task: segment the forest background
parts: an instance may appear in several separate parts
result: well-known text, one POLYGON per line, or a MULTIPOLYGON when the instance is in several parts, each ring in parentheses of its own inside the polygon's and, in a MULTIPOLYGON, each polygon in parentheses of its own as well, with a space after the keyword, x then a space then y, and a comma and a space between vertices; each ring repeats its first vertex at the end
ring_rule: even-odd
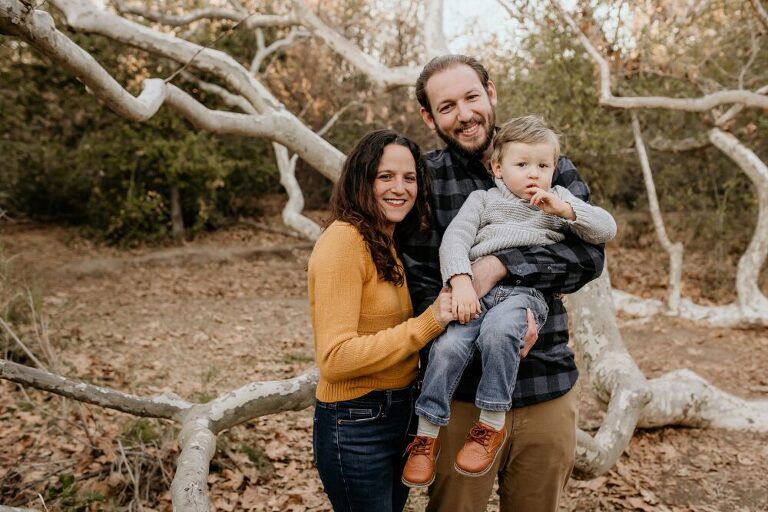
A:
MULTIPOLYGON (((62 361, 66 372, 94 382, 117 382, 134 391, 165 389, 203 401, 231 386, 217 365, 184 362, 194 376, 189 382, 165 368, 151 368, 142 384, 131 385, 132 372, 84 357, 100 345, 143 340, 153 345, 164 337, 150 319, 143 330, 128 327, 141 318, 109 314, 108 294, 124 297, 111 307, 137 307, 130 297, 148 304, 178 303, 178 296, 228 297, 228 291, 202 277, 211 269, 238 294, 258 285, 257 297, 283 306, 266 310, 297 323, 294 332, 269 335, 267 320, 256 327, 262 343, 276 343, 237 382, 287 377, 311 366, 311 334, 293 300, 304 301, 306 247, 280 223, 275 205, 284 202, 274 150, 271 141, 202 132, 166 108, 144 123, 128 121, 97 102, 78 81, 25 44, 7 36, 0 39, 0 244, 3 284, 0 316, 12 327, 0 334, 6 358, 29 363, 12 339, 11 331, 39 341, 36 355, 62 361), (142 269, 119 263, 179 246, 205 248, 203 267, 163 264, 142 269), (252 255, 225 268, 210 262, 210 247, 255 245, 287 255, 282 263, 252 255), (71 273, 73 268, 93 260, 112 262, 109 271, 71 273), (75 321, 68 287, 85 287, 79 315, 75 321), (133 275, 116 277, 126 267, 133 275), (178 278, 189 285, 176 290, 178 278)), ((621 232, 608 251, 614 287, 645 297, 664 300, 668 265, 657 242, 628 110, 601 107, 594 63, 556 12, 536 2, 514 2, 516 10, 499 9, 499 31, 468 19, 458 50, 475 56, 487 66, 499 92, 498 120, 529 113, 542 114, 563 137, 563 149, 591 187, 593 201, 616 214, 621 232)), ((755 90, 768 83, 768 61, 761 50, 767 32, 749 2, 638 2, 631 10, 627 2, 575 2, 585 32, 604 44, 599 47, 613 67, 615 94, 695 97, 719 88, 755 90), (686 38, 676 38, 673 26, 685 26, 686 38)), ((700 304, 724 304, 734 301, 736 265, 757 228, 758 200, 753 183, 720 150, 700 140, 712 123, 699 113, 645 109, 639 113, 668 236, 686 246, 683 293, 700 304), (685 151, 672 151, 670 141, 690 141, 685 151)), ((201 45, 225 51, 243 63, 253 63, 259 49, 290 36, 292 42, 258 62, 255 72, 275 97, 315 132, 336 116, 324 138, 344 153, 367 131, 388 126, 413 138, 426 150, 438 145, 421 120, 411 87, 382 88, 319 39, 283 26, 255 31, 229 21, 205 20, 169 30, 201 45)), ((40 436, 61 420, 80 424, 89 444, 126 460, 116 466, 58 445, 53 453, 78 453, 77 469, 39 466, 45 452, 38 452, 32 479, 11 468, 21 463, 10 448, 3 451, 0 503, 30 506, 38 492, 54 509, 162 508, 169 504, 161 482, 177 454, 162 422, 114 416, 114 428, 99 427, 97 410, 45 411, 47 399, 3 383, 14 403, 4 404, 3 426, 30 414, 40 436), (89 439, 100 428, 112 449, 89 439)), ((285 438, 234 430, 214 464, 212 485, 219 481, 218 508, 245 506, 231 497, 259 481, 267 493, 250 496, 255 509, 287 510, 278 497, 293 472, 312 471, 305 455, 293 462, 285 447, 307 443, 306 411, 294 419, 302 436, 285 438)), ((350 41, 388 67, 421 65, 425 61, 421 3, 341 0, 312 4, 323 20, 350 41)), ((706 500, 696 505, 695 492, 659 497, 617 469, 598 483, 574 487, 568 507, 706 510, 706 500)), ((170 76, 179 64, 142 51, 116 46, 106 38, 68 30, 56 9, 50 9, 58 28, 97 59, 125 89, 138 96, 145 78, 170 76)), ((626 319, 627 331, 665 346, 636 348, 635 356, 654 370, 653 354, 679 358, 667 345, 714 344, 723 339, 765 348, 763 330, 711 330, 692 324, 637 325, 626 319), (680 343, 665 334, 676 331, 680 343)), ((768 120, 763 109, 747 109, 726 128, 763 161, 768 160, 768 120)), ((297 169, 309 217, 321 223, 332 183, 300 160, 297 169)), ((231 109, 203 83, 211 76, 183 73, 176 79, 209 108, 231 109)), ((721 499, 757 511, 766 501, 744 475, 742 490, 721 499)), ((248 345, 247 327, 221 310, 212 321, 248 345)), ((731 392, 764 400, 768 381, 749 377, 731 392)), ((309 499, 318 489, 313 486, 290 495, 295 510, 322 509, 326 504, 309 499)), ((227 336, 202 329, 184 334, 199 346, 227 336)), ((161 10, 177 14, 204 6, 198 3, 167 1, 161 10)), ((741 453, 763 438, 743 434, 729 449, 741 453)), ((261 13, 281 13, 283 2, 260 2, 249 7, 261 13)), ((768 454, 757 450, 757 459, 735 459, 750 474, 768 454)), ((141 369, 156 352, 146 346, 143 355, 126 366, 141 369)), ((586 403, 583 410, 585 421, 600 421, 597 408, 586 403)), ((768 291, 768 273, 761 271, 759 288, 768 291)), ((263 420, 262 429, 274 433, 274 420, 263 420)), ((182 325, 194 312, 175 319, 182 325)), ((714 377, 723 385, 728 373, 714 377)))

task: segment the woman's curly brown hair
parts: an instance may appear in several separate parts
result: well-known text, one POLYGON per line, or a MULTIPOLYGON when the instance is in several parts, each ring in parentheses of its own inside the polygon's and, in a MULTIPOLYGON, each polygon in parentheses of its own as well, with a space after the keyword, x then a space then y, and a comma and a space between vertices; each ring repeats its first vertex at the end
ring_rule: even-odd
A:
POLYGON ((329 224, 335 220, 343 221, 354 225, 361 234, 368 247, 380 278, 401 286, 405 281, 404 269, 398 264, 393 249, 397 249, 396 242, 404 233, 428 228, 430 220, 429 194, 429 183, 424 160, 417 144, 391 130, 378 130, 369 133, 361 138, 349 154, 344 164, 341 175, 334 188, 331 200, 331 216, 329 224), (374 195, 373 186, 384 149, 388 144, 396 144, 407 148, 412 155, 416 164, 416 172, 418 189, 414 206, 402 221, 396 225, 394 238, 386 233, 387 219, 377 203, 374 195))

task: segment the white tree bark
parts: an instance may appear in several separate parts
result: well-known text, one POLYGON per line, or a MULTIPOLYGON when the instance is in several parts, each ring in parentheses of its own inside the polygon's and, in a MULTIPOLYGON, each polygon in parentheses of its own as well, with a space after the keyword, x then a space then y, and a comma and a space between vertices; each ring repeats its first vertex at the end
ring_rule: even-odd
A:
POLYGON ((768 400, 743 400, 720 390, 689 370, 678 370, 648 381, 637 366, 624 345, 613 310, 610 280, 605 271, 602 276, 568 298, 568 305, 573 319, 575 343, 585 365, 589 380, 601 400, 608 404, 606 417, 594 437, 582 431, 578 433, 576 476, 580 478, 595 478, 612 467, 630 440, 636 427, 648 428, 672 425, 734 429, 768 433, 768 400))
POLYGON ((144 6, 130 5, 120 1, 113 0, 112 3, 120 13, 137 15, 151 21, 171 27, 181 27, 202 20, 225 20, 244 23, 249 28, 284 27, 296 26, 299 22, 292 14, 282 15, 264 15, 250 14, 246 11, 216 7, 196 9, 177 15, 148 10, 144 6))
MULTIPOLYGON (((759 274, 768 252, 768 167, 752 152, 731 135, 718 128, 713 128, 708 133, 708 140, 729 157, 747 174, 757 190, 759 210, 757 227, 750 245, 740 260, 737 270, 737 286, 738 304, 712 307, 700 306, 682 298, 677 309, 679 316, 720 326, 734 326, 768 325, 768 301, 759 288, 758 283, 759 274)), ((752 99, 720 101, 732 97, 731 93, 741 93, 747 91, 722 91, 696 99, 684 99, 637 97, 614 98, 611 91, 611 78, 609 64, 578 26, 559 0, 551 0, 552 4, 576 35, 580 43, 599 67, 600 104, 624 109, 646 108, 659 108, 690 111, 707 110, 726 103, 736 103, 724 115, 716 116, 716 124, 720 126, 735 116, 746 106, 758 106, 767 101, 768 85, 749 93, 752 99)), ((661 311, 657 302, 644 300, 621 293, 616 293, 617 305, 635 313, 650 315, 661 311)))
POLYGON ((639 121, 635 112, 632 111, 632 124, 636 149, 640 163, 648 196, 649 207, 657 237, 665 251, 669 254, 669 283, 667 307, 670 314, 677 314, 679 309, 681 293, 681 283, 683 264, 683 245, 679 242, 673 243, 667 235, 659 204, 652 173, 641 131, 639 121))
POLYGON ((563 6, 560 0, 550 0, 551 4, 574 33, 581 44, 592 58, 598 67, 599 71, 599 105, 625 109, 639 109, 643 108, 664 109, 697 112, 706 112, 720 105, 739 104, 760 109, 768 109, 768 97, 755 92, 743 90, 732 90, 720 91, 697 98, 672 98, 659 96, 633 97, 617 97, 612 94, 610 66, 607 61, 589 39, 579 28, 574 19, 563 6))
POLYGON ((52 18, 48 13, 38 10, 28 10, 21 1, 2 1, 0 5, 0 33, 17 36, 56 62, 67 72, 77 77, 98 97, 111 109, 123 117, 137 121, 147 120, 155 114, 165 99, 164 81, 155 79, 145 80, 143 90, 139 97, 135 97, 122 88, 98 63, 92 56, 56 29, 52 18))
POLYGON ((762 25, 764 30, 768 32, 768 14, 762 4, 760 0, 751 0, 752 5, 757 15, 758 19, 762 25))
POLYGON ((293 28, 285 38, 278 39, 274 41, 269 45, 265 45, 263 30, 259 29, 256 30, 257 42, 257 51, 251 62, 250 69, 251 73, 255 76, 259 74, 260 69, 264 59, 282 49, 292 46, 298 39, 311 35, 303 30, 298 30, 293 28))
POLYGON ((343 57, 367 76, 378 86, 387 89, 414 84, 420 71, 419 67, 396 67, 390 68, 382 64, 374 58, 364 52, 358 47, 322 21, 312 10, 308 8, 302 0, 292 0, 295 11, 303 24, 312 34, 321 39, 334 51, 343 57))
POLYGON ((298 160, 297 155, 289 155, 288 148, 273 142, 273 147, 275 151, 280 178, 280 182, 288 194, 288 200, 282 211, 282 218, 285 225, 290 227, 298 232, 308 239, 313 241, 319 238, 321 231, 319 225, 301 213, 304 208, 303 192, 295 176, 296 166, 298 160))
MULTIPOLYGON (((263 85, 232 57, 222 52, 201 47, 192 43, 127 20, 107 12, 95 10, 87 0, 53 0, 54 5, 64 12, 68 25, 77 30, 103 35, 113 40, 151 52, 215 75, 255 107, 260 114, 280 117, 278 124, 284 127, 279 142, 288 147, 325 176, 335 181, 339 175, 344 156, 285 109, 263 85)), ((189 103, 190 98, 185 103, 190 107, 184 110, 190 113, 195 112, 200 115, 194 122, 204 129, 215 128, 221 124, 222 133, 230 133, 270 138, 267 134, 255 135, 247 120, 235 122, 233 118, 219 117, 214 120, 215 112, 202 108, 193 108, 189 103)), ((4 3, 19 3, 9 0, 4 0, 4 3)))
MULTIPOLYGON (((337 177, 344 156, 291 115, 247 70, 228 55, 193 44, 93 8, 86 0, 53 0, 73 29, 101 35, 216 75, 234 91, 233 95, 244 105, 244 114, 209 110, 177 87, 159 80, 148 80, 140 98, 133 98, 96 63, 55 30, 52 21, 18 0, 0 0, 0 31, 21 37, 79 78, 92 81, 91 90, 120 114, 136 120, 150 118, 163 102, 200 127, 211 131, 269 138, 299 155, 333 180, 337 177)), ((608 407, 606 418, 594 437, 580 431, 577 468, 582 476, 596 476, 612 466, 631 438, 636 426, 655 426, 673 424, 768 431, 768 406, 765 401, 746 401, 718 390, 688 370, 674 372, 648 382, 624 347, 614 314, 607 274, 571 297, 576 339, 582 352, 590 380, 608 407)), ((208 510, 207 485, 208 466, 215 450, 215 435, 222 430, 260 415, 307 407, 312 401, 318 374, 314 371, 287 381, 251 383, 205 404, 192 404, 172 395, 143 398, 75 381, 56 375, 0 360, 0 377, 82 401, 139 415, 170 419, 181 424, 179 465, 172 486, 174 510, 208 510)), ((293 0, 301 19, 320 37, 385 87, 414 83, 418 68, 385 68, 324 25, 300 0, 293 0)), ((691 110, 733 102, 765 108, 767 97, 743 91, 724 91, 693 100, 658 98, 613 98, 607 64, 597 52, 596 62, 602 62, 601 89, 607 99, 624 108, 639 108, 657 105, 675 105, 691 110), (626 106, 624 100, 638 100, 626 106)), ((753 180, 765 184, 765 166, 733 138, 718 129, 710 130, 710 140, 756 176, 753 180)), ((754 294, 752 274, 747 274, 744 296, 750 315, 764 307, 764 297, 754 294)), ((751 268, 765 260, 765 239, 761 239, 748 251, 751 268)), ((687 311, 686 301, 680 301, 680 312, 687 311)), ((442 5, 441 1, 430 2, 430 9, 442 5)), ((290 161, 286 148, 281 157, 290 161)), ((439 45, 431 35, 429 45, 439 45)), ((765 199, 760 196, 762 213, 765 199)), ((766 231, 760 223, 758 233, 766 231)))
POLYGON ((6 380, 50 392, 82 402, 88 403, 138 416, 168 419, 176 419, 182 414, 193 406, 177 396, 169 394, 164 394, 151 398, 143 398, 106 388, 68 379, 44 370, 33 368, 6 360, 0 359, 0 377, 6 380))
POLYGON ((318 374, 316 369, 286 381, 254 382, 227 393, 205 404, 192 404, 171 393, 148 398, 138 397, 115 390, 69 379, 59 375, 0 359, 0 378, 76 400, 116 410, 138 416, 168 419, 180 424, 179 442, 181 450, 171 488, 174 510, 180 512, 193 511, 198 512, 210 510, 207 481, 210 462, 215 452, 217 434, 223 430, 260 416, 291 410, 305 409, 313 403, 318 374))
POLYGON ((752 239, 747 249, 740 259, 737 269, 736 286, 740 307, 743 315, 765 325, 768 325, 768 299, 761 291, 758 285, 759 274, 768 253, 768 166, 753 152, 740 143, 736 137, 718 128, 713 128, 708 133, 710 142, 732 159, 751 180, 757 193, 758 207, 757 225, 752 239))
MULTIPOLYGON (((450 54, 445 37, 443 28, 444 18, 443 14, 444 6, 443 0, 425 0, 425 16, 423 24, 426 51, 428 59, 443 55, 450 54)), ((414 85, 415 80, 410 83, 405 85, 414 85)))

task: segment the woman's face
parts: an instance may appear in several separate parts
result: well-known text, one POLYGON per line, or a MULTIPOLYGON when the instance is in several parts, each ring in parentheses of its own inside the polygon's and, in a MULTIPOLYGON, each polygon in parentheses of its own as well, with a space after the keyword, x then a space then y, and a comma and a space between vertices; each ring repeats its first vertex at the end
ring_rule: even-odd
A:
POLYGON ((393 234, 395 225, 403 220, 413 207, 418 193, 416 163, 409 149, 397 144, 390 144, 385 147, 379 163, 373 186, 374 197, 376 201, 388 222, 387 229, 390 235, 393 234))

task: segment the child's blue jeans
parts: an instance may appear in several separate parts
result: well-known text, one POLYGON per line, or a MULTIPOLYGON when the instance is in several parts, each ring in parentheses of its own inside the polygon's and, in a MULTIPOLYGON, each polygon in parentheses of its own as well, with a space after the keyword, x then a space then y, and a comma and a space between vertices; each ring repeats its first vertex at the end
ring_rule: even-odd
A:
POLYGON ((530 308, 539 328, 544 325, 549 311, 545 299, 540 291, 527 287, 498 285, 481 299, 481 312, 479 317, 464 325, 455 322, 450 324, 445 332, 433 342, 420 394, 415 406, 416 414, 437 425, 444 426, 448 424, 450 413, 450 402, 464 370, 473 357, 476 348, 481 353, 482 373, 477 390, 475 404, 481 409, 493 411, 508 411, 512 404, 512 398, 520 361, 520 351, 524 344, 523 338, 528 328, 526 310, 530 308))

